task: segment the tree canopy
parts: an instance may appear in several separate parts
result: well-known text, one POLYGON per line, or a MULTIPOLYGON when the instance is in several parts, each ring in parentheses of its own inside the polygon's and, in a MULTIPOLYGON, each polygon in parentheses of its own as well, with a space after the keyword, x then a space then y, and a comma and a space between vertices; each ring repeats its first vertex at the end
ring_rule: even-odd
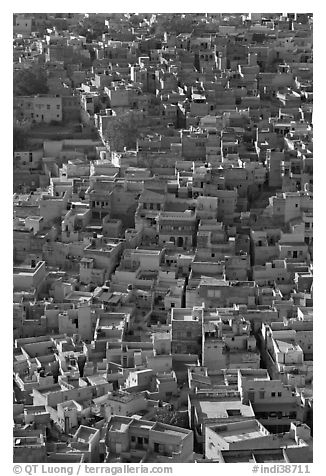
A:
POLYGON ((85 36, 87 43, 91 43, 93 39, 94 40, 98 39, 103 33, 108 32, 104 22, 92 19, 87 19, 85 18, 76 25, 74 29, 75 34, 85 36))
POLYGON ((13 129, 13 151, 20 151, 26 149, 28 142, 26 134, 26 128, 23 127, 18 125, 14 124, 13 129))
POLYGON ((189 428, 188 417, 188 416, 187 412, 179 412, 175 410, 172 410, 168 411, 157 411, 156 415, 155 416, 155 421, 184 428, 189 428))
POLYGON ((47 79, 44 71, 41 67, 37 66, 29 69, 25 69, 14 71, 14 81, 13 88, 14 96, 29 96, 39 94, 44 94, 48 93, 47 79))
POLYGON ((127 113, 123 115, 116 118, 112 118, 107 127, 103 133, 104 138, 109 144, 111 151, 123 151, 125 146, 128 149, 136 149, 136 143, 139 133, 139 129, 136 123, 132 121, 131 116, 127 113))
POLYGON ((180 18, 167 19, 162 22, 162 26, 166 31, 176 33, 174 34, 178 35, 182 33, 191 33, 193 29, 193 25, 191 19, 187 18, 183 18, 179 17, 180 18))

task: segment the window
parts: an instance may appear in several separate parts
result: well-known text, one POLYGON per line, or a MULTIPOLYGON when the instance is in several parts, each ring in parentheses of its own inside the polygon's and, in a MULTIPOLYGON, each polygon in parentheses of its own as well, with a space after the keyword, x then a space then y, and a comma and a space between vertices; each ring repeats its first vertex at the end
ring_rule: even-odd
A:
POLYGON ((255 392, 253 390, 249 390, 248 393, 248 399, 252 402, 254 402, 255 396, 255 392))
POLYGON ((275 392, 271 392, 271 397, 275 397, 276 395, 276 393, 275 392))
POLYGON ((230 410, 226 410, 228 416, 241 416, 241 412, 240 409, 228 409, 230 410))
POLYGON ((50 110, 50 104, 47 104, 47 110, 50 110))
POLYGON ((281 397, 282 396, 282 392, 278 392, 278 397, 281 397))

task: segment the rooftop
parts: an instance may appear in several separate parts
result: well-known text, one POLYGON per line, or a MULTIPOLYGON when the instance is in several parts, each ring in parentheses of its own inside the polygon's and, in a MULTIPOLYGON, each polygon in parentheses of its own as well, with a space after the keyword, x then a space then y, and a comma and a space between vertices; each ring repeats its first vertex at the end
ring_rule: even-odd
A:
POLYGON ((251 419, 253 420, 245 420, 227 424, 225 425, 217 425, 211 428, 222 437, 228 443, 234 443, 239 442, 245 440, 261 438, 269 435, 269 433, 257 420, 251 419))

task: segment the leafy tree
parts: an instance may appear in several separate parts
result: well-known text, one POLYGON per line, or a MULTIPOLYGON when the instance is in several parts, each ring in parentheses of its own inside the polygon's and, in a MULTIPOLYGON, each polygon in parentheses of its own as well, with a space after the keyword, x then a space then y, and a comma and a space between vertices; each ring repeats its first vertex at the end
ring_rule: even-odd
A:
POLYGON ((18 125, 14 124, 13 131, 13 151, 20 151, 26 149, 27 144, 28 142, 26 134, 26 128, 22 127, 18 125))
POLYGON ((41 67, 37 66, 36 67, 14 71, 14 81, 13 88, 14 96, 29 96, 39 94, 44 94, 48 93, 47 79, 44 71, 41 67))
POLYGON ((139 129, 137 125, 132 119, 129 113, 123 115, 116 118, 112 118, 103 134, 104 138, 109 144, 111 151, 123 151, 125 146, 128 149, 135 149, 137 140, 139 133, 139 129))
POLYGON ((85 36, 87 43, 91 43, 91 41, 99 38, 103 33, 108 32, 104 22, 94 19, 86 19, 80 21, 78 25, 75 27, 74 32, 78 35, 85 36))
POLYGON ((191 33, 193 29, 192 21, 188 18, 177 17, 175 18, 169 19, 165 19, 162 23, 162 27, 167 31, 175 33, 177 35, 183 33, 191 33))
POLYGON ((155 421, 156 421, 170 425, 178 426, 184 428, 189 428, 188 417, 188 416, 187 412, 180 412, 170 409, 172 410, 165 411, 167 410, 161 411, 158 410, 155 416, 155 421))

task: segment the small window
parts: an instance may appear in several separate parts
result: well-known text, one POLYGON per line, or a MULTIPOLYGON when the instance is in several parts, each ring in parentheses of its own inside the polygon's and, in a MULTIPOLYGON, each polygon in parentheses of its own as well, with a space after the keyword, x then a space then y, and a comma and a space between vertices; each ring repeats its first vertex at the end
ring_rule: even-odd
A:
POLYGON ((271 397, 275 397, 276 395, 276 393, 275 392, 271 392, 271 397))
POLYGON ((226 411, 228 416, 241 416, 241 412, 240 409, 227 409, 226 411))
POLYGON ((281 397, 282 396, 282 392, 278 392, 278 397, 281 397))

